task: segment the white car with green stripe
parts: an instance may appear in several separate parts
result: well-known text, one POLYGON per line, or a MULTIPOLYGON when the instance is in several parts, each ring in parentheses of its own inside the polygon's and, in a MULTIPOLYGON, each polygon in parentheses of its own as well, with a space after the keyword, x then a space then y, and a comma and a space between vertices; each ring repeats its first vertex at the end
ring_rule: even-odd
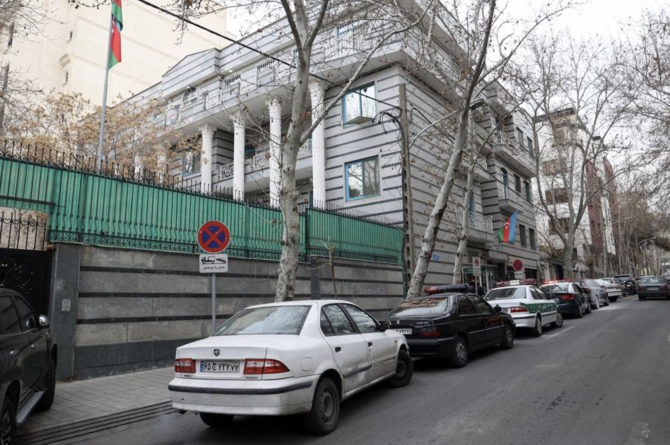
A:
POLYGON ((558 310, 558 306, 556 302, 548 298, 540 289, 535 286, 529 285, 520 285, 518 286, 509 286, 493 289, 483 298, 492 306, 500 306, 504 312, 509 313, 513 318, 517 328, 529 328, 534 336, 542 336, 543 326, 550 325, 554 327, 561 327, 563 323, 563 318, 558 310))

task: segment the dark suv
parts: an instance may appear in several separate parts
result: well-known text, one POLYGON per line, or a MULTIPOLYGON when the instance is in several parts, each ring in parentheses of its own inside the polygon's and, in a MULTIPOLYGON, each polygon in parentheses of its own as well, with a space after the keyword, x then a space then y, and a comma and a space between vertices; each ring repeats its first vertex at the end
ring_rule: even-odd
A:
POLYGON ((38 318, 31 307, 18 292, 0 287, 0 399, 2 403, 0 414, 0 444, 13 444, 16 428, 24 422, 33 409, 42 410, 49 409, 53 402, 55 391, 55 373, 57 354, 56 340, 49 330, 49 319, 41 314, 38 318))
POLYGON ((624 296, 627 295, 637 294, 637 282, 633 276, 628 274, 622 274, 620 275, 614 275, 614 277, 621 285, 624 292, 624 296))

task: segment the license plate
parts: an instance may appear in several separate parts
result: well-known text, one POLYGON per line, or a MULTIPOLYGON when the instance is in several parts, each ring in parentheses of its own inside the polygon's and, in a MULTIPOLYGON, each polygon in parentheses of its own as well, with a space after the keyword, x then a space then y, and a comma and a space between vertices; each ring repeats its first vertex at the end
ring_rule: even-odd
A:
POLYGON ((394 331, 401 334, 407 335, 411 335, 412 333, 412 329, 391 329, 394 331))
POLYGON ((648 287, 647 290, 652 291, 657 291, 660 289, 657 287, 648 287))
POLYGON ((235 361, 217 361, 213 362, 207 361, 200 361, 200 372, 230 373, 238 373, 240 366, 239 362, 235 361))
POLYGON ((509 313, 510 311, 510 309, 508 308, 502 308, 502 311, 506 313, 509 313))

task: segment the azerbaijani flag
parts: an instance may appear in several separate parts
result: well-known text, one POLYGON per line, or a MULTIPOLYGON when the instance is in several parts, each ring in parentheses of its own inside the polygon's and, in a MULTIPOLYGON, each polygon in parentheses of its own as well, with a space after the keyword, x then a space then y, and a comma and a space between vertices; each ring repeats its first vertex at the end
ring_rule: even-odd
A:
POLYGON ((123 27, 122 12, 122 5, 121 0, 113 0, 111 13, 112 15, 111 51, 109 53, 108 69, 110 69, 118 63, 122 62, 121 53, 121 37, 120 33, 123 27))
POLYGON ((498 238, 501 243, 514 243, 515 239, 515 231, 517 215, 518 211, 515 211, 503 226, 498 231, 498 238))

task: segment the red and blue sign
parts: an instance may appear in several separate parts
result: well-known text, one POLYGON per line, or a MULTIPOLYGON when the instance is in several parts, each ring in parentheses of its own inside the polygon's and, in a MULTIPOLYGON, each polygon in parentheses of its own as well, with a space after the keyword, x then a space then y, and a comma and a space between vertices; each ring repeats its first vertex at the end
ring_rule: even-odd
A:
POLYGON ((209 221, 201 226, 198 232, 197 239, 199 245, 205 252, 213 254, 221 252, 226 249, 231 239, 229 230, 224 224, 218 221, 209 221))
POLYGON ((519 272, 523 270, 523 262, 519 259, 514 260, 514 261, 512 266, 515 271, 519 272))

